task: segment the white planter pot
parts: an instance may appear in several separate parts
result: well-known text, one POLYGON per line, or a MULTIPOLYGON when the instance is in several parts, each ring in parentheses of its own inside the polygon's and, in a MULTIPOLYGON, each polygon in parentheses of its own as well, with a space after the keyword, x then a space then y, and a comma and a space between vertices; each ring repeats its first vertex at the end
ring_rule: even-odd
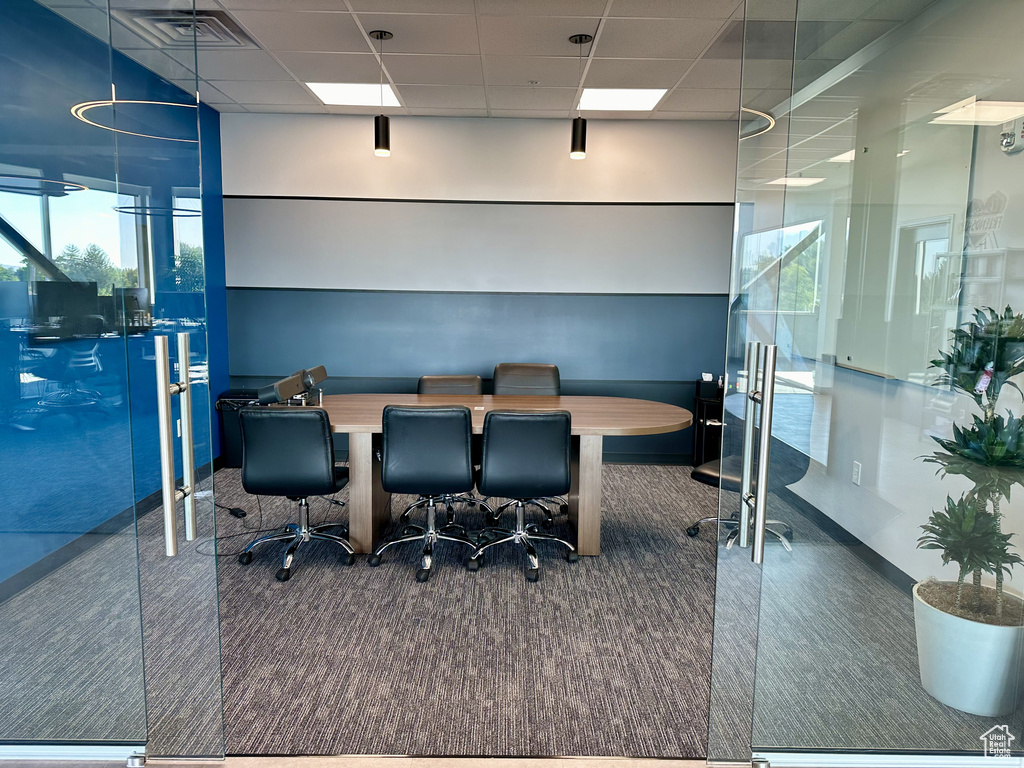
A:
POLYGON ((971 714, 993 717, 1013 712, 1024 678, 1022 663, 1022 644, 1024 640, 1024 627, 994 626, 947 614, 923 601, 918 594, 918 584, 913 588, 915 621, 920 673, 923 688, 941 703, 971 714))

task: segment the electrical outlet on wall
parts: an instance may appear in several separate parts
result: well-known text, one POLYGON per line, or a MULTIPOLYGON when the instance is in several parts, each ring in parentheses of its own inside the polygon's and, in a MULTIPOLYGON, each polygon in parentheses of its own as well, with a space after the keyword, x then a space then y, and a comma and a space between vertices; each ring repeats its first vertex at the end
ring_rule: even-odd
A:
POLYGON ((860 462, 855 461, 853 462, 852 481, 854 484, 859 486, 861 483, 861 472, 862 466, 860 462))

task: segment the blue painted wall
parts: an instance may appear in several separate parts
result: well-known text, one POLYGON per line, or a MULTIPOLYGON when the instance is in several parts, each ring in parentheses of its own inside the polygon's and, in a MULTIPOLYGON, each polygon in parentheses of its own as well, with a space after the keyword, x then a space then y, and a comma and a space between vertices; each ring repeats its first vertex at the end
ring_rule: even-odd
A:
MULTIPOLYGON (((305 367, 324 363, 331 377, 327 392, 415 391, 416 379, 423 374, 472 373, 489 379, 496 363, 507 361, 556 363, 559 367, 565 394, 598 394, 647 398, 692 407, 694 383, 702 371, 721 373, 725 346, 727 295, 611 295, 281 290, 231 288, 227 291, 232 385, 255 386, 305 367)), ((606 452, 619 459, 686 461, 692 446, 691 429, 669 435, 606 440, 606 452)))

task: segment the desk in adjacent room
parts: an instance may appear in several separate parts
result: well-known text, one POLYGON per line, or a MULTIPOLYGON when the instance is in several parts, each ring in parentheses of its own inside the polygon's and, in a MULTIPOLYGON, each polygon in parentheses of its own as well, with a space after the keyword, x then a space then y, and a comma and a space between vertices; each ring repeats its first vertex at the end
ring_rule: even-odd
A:
POLYGON ((572 485, 569 497, 569 515, 577 531, 577 546, 580 555, 600 555, 602 442, 605 435, 644 435, 665 433, 684 429, 692 424, 692 414, 683 408, 665 403, 626 398, 578 396, 356 394, 323 396, 322 404, 329 414, 333 432, 349 434, 350 498, 349 503, 349 539, 356 552, 370 552, 390 522, 390 495, 383 491, 380 483, 381 463, 377 454, 382 426, 382 413, 385 405, 466 405, 473 414, 473 432, 482 433, 485 412, 496 409, 533 410, 565 410, 571 412, 573 441, 572 460, 572 485))

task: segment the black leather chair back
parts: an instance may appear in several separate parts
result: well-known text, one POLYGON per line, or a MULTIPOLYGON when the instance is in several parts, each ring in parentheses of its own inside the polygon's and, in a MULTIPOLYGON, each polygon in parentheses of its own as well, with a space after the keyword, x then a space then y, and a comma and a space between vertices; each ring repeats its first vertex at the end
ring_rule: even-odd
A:
POLYGON ((570 449, 571 417, 568 411, 533 412, 515 411, 490 411, 485 415, 483 454, 479 489, 484 496, 517 499, 527 499, 560 496, 570 492, 570 449))
POLYGON ((308 407, 246 407, 239 411, 242 439, 242 486, 249 494, 283 496, 295 498, 334 493, 337 489, 335 482, 335 459, 329 417, 323 409, 308 407))
POLYGON ((464 406, 416 407, 388 405, 384 408, 382 422, 383 463, 382 470, 382 487, 387 492, 432 496, 469 492, 473 487, 472 467, 470 453, 470 439, 472 428, 471 411, 464 406))
POLYGON ((482 393, 482 380, 480 376, 474 375, 427 375, 419 378, 418 385, 418 394, 441 394, 478 395, 482 393))
POLYGON ((493 376, 494 394, 525 395, 560 395, 560 378, 557 366, 550 364, 518 363, 501 363, 495 366, 493 376))

